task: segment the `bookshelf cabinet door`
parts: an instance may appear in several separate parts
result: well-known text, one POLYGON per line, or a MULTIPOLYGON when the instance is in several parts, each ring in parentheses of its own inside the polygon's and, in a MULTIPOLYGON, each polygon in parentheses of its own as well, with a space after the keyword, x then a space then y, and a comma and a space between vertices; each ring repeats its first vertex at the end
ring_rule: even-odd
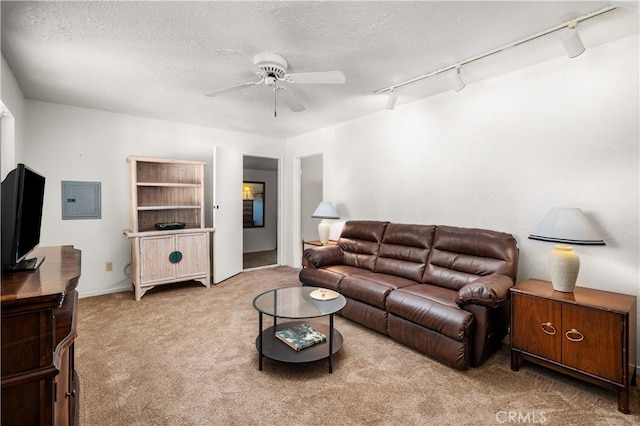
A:
POLYGON ((203 233, 185 234, 180 234, 176 235, 176 251, 182 253, 182 258, 180 262, 176 263, 177 273, 177 278, 187 278, 193 276, 200 276, 208 274, 209 264, 209 242, 208 233, 204 232, 203 233))
POLYGON ((147 284, 175 279, 176 275, 176 269, 174 264, 170 261, 169 256, 175 249, 175 239, 173 234, 164 236, 144 237, 140 239, 140 269, 141 284, 147 284))

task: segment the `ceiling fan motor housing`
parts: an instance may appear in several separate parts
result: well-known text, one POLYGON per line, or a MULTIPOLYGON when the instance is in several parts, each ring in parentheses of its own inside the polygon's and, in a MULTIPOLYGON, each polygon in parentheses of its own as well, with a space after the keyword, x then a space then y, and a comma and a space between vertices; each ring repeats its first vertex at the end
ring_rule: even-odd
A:
POLYGON ((267 76, 276 78, 280 80, 284 78, 287 70, 288 64, 285 58, 279 55, 270 53, 262 53, 254 56, 254 63, 259 67, 264 70, 267 76))

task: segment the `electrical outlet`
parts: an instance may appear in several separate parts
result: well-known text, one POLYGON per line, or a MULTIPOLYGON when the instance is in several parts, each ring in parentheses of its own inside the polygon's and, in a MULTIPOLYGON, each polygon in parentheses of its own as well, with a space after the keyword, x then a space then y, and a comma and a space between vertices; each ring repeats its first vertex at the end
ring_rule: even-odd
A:
POLYGON ((105 266, 105 270, 108 271, 112 271, 113 269, 113 263, 111 262, 106 262, 105 266))

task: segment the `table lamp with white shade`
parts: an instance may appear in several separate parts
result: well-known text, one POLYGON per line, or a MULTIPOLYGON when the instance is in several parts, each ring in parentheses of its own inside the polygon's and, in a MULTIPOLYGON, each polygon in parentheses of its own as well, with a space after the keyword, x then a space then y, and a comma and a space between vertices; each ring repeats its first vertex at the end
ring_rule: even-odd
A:
POLYGON ((537 240, 560 243, 549 253, 548 262, 550 276, 554 290, 563 292, 572 293, 578 276, 580 261, 578 254, 574 252, 571 245, 605 245, 604 241, 589 220, 579 208, 552 208, 528 238, 537 240))
POLYGON ((313 213, 311 218, 318 218, 322 219, 318 227, 319 238, 322 244, 325 245, 328 243, 330 232, 330 226, 326 219, 339 219, 339 216, 331 202, 322 201, 317 207, 313 213))

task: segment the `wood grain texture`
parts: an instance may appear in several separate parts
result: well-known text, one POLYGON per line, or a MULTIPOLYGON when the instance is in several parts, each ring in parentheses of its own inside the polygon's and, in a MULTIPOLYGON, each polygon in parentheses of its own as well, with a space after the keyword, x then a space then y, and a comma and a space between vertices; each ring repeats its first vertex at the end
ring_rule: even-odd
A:
POLYGON ((525 359, 597 385, 618 391, 618 410, 624 413, 629 413, 629 388, 635 381, 636 359, 636 296, 627 295, 580 287, 576 287, 572 294, 554 291, 550 282, 531 280, 519 284, 511 289, 512 297, 511 344, 512 358, 511 365, 513 370, 519 370, 520 359, 525 359))

